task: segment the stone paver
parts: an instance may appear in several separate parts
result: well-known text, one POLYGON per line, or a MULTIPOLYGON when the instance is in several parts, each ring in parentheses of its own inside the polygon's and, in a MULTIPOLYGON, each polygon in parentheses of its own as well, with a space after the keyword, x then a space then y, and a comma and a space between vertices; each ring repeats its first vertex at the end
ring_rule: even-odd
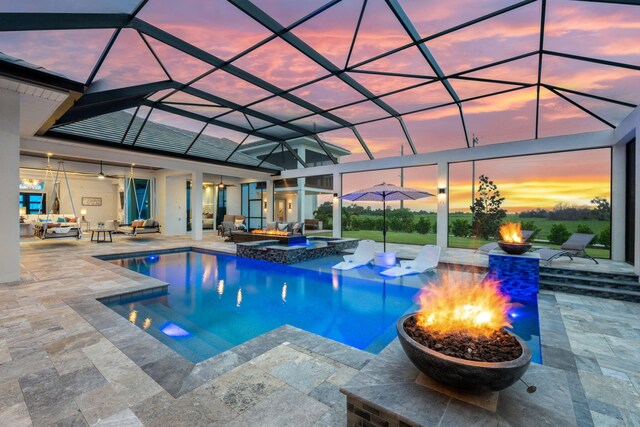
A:
MULTIPOLYGON (((385 372, 367 368, 373 356, 287 326, 234 349, 213 363, 204 363, 170 373, 183 382, 179 390, 170 389, 176 381, 165 384, 153 378, 170 370, 174 363, 153 339, 151 347, 131 347, 134 334, 119 328, 104 332, 99 329, 112 323, 108 312, 96 313, 89 321, 68 302, 79 297, 120 293, 133 287, 155 285, 156 281, 92 258, 93 255, 195 246, 234 253, 236 246, 206 232, 204 241, 194 242, 188 236, 167 238, 159 235, 136 238, 114 235, 114 244, 92 245, 88 240, 58 241, 29 239, 22 241, 22 283, 0 286, 0 426, 59 425, 137 426, 142 425, 306 425, 329 426, 346 424, 345 400, 337 391, 360 371, 361 383, 385 380, 385 372)), ((542 342, 554 368, 566 371, 579 425, 640 425, 640 365, 637 361, 637 350, 640 345, 640 305, 580 296, 546 292, 541 294, 542 342)), ((466 250, 446 250, 443 255, 443 262, 482 265, 486 258, 466 250)), ((606 271, 624 271, 625 267, 609 262, 601 266, 606 271)), ((400 256, 411 257, 416 247, 399 246, 400 256)), ((458 414, 464 414, 468 407, 461 405, 458 414)), ((571 267, 582 268, 581 259, 571 267)), ((447 416, 454 417, 456 411, 448 411, 447 416)))

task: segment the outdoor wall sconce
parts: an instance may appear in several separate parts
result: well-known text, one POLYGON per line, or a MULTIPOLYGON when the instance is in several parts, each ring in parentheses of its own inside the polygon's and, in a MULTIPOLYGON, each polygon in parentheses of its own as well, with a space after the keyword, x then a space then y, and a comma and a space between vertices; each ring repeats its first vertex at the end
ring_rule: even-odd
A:
POLYGON ((288 202, 288 209, 291 210, 292 208, 292 203, 290 202, 288 202))
POLYGON ((333 193, 333 198, 336 199, 338 198, 338 193, 333 193))
POLYGON ((440 195, 444 195, 446 192, 446 188, 442 187, 438 188, 438 194, 440 195))
POLYGON ((267 208, 267 201, 264 201, 264 209, 266 212, 267 208))

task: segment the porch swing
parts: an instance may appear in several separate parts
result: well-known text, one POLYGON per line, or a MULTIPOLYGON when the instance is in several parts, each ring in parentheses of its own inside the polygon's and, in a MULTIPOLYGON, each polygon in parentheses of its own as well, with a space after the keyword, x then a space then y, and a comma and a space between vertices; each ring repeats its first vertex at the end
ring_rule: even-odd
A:
MULTIPOLYGON (((78 222, 72 195, 66 169, 63 161, 59 161, 55 177, 53 175, 50 164, 50 158, 48 155, 48 161, 47 170, 45 173, 45 193, 46 191, 46 184, 48 179, 53 179, 53 186, 45 221, 39 220, 35 227, 36 236, 42 239, 55 238, 72 238, 81 239, 81 231, 78 222), (73 217, 69 223, 67 218, 59 214, 59 198, 57 197, 59 188, 59 180, 61 171, 66 184, 73 215, 73 217), (57 222, 53 222, 50 218, 51 214, 55 215, 54 210, 58 211, 57 215, 60 215, 57 222), (57 208, 53 207, 57 204, 57 208)), ((41 200, 40 215, 42 211, 43 197, 41 200)))
POLYGON ((132 191, 135 204, 135 215, 136 219, 132 221, 130 225, 124 225, 118 228, 118 231, 121 231, 130 236, 136 236, 140 234, 155 233, 160 233, 160 225, 153 218, 145 219, 141 218, 141 214, 142 212, 148 197, 150 180, 146 180, 146 183, 143 195, 140 201, 136 190, 134 170, 132 164, 129 176, 125 177, 125 194, 129 195, 132 191))

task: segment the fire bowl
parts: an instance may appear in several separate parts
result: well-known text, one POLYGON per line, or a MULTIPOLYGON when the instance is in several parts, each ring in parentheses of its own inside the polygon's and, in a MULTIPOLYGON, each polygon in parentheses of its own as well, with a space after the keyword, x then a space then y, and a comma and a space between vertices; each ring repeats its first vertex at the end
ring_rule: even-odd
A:
POLYGON ((443 384, 460 391, 472 393, 479 393, 502 390, 517 382, 529 367, 532 355, 530 348, 518 336, 513 334, 523 349, 521 356, 514 360, 505 362, 479 362, 451 357, 431 349, 413 340, 406 332, 404 328, 405 321, 418 313, 411 313, 400 318, 396 324, 398 336, 403 349, 411 361, 422 373, 443 384))
POLYGON ((498 244, 501 249, 505 252, 512 255, 519 255, 523 254, 531 249, 532 244, 528 243, 508 243, 503 241, 499 241, 498 244))

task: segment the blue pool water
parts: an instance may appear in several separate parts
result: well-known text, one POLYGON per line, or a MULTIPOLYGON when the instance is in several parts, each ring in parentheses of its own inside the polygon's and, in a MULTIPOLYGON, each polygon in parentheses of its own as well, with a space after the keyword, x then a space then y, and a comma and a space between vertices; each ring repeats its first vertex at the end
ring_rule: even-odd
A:
MULTIPOLYGON (((333 271, 330 267, 340 260, 340 256, 323 258, 293 265, 284 265, 221 254, 212 254, 189 251, 112 260, 115 264, 169 283, 168 292, 162 295, 105 303, 109 307, 157 338, 192 362, 199 362, 283 325, 288 324, 369 352, 377 354, 396 337, 395 322, 405 313, 416 309, 413 299, 421 286, 430 281, 437 280, 436 272, 388 280, 379 274, 380 267, 370 266, 344 272, 333 271)), ((529 343, 534 353, 534 361, 540 362, 537 304, 535 298, 513 312, 514 331, 529 343)))

